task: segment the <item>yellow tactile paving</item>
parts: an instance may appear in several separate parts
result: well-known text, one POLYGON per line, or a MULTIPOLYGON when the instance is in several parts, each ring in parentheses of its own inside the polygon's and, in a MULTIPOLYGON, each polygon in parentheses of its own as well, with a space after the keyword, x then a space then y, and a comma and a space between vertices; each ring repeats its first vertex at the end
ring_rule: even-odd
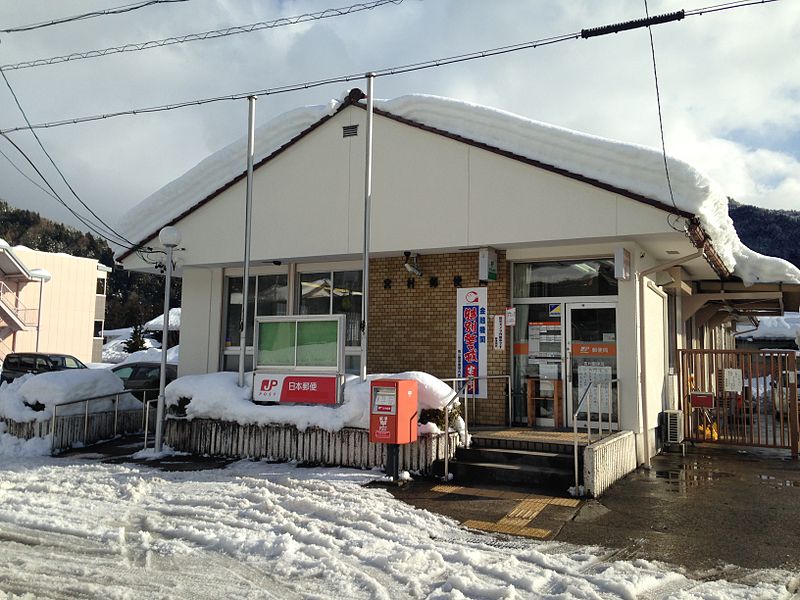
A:
POLYGON ((529 499, 521 501, 514 509, 512 509, 505 518, 520 518, 529 521, 536 517, 549 503, 547 500, 539 499, 529 499))
POLYGON ((552 531, 547 529, 527 527, 517 524, 517 520, 510 520, 502 519, 496 523, 486 521, 470 520, 465 522, 464 525, 470 528, 488 532, 508 534, 539 539, 544 539, 550 536, 552 531))
POLYGON ((461 486, 449 485, 437 485, 430 489, 434 492, 448 494, 462 494, 477 497, 503 499, 518 500, 522 500, 530 496, 523 492, 518 492, 499 490, 495 490, 475 488, 469 488, 461 486))
POLYGON ((441 484, 434 486, 431 490, 438 493, 447 494, 459 494, 467 496, 507 500, 517 500, 517 504, 504 516, 496 522, 479 520, 468 520, 463 523, 467 527, 493 533, 502 533, 539 539, 547 539, 552 535, 553 531, 549 529, 530 527, 531 522, 538 517, 547 506, 556 506, 576 508, 580 505, 580 501, 575 499, 552 497, 535 494, 527 494, 510 491, 473 488, 462 486, 441 484))

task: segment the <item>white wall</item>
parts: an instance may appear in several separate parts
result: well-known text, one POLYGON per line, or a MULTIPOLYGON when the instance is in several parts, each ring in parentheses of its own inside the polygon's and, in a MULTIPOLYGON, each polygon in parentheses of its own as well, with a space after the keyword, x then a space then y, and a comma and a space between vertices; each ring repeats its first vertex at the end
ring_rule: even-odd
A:
MULTIPOLYGON (((663 211, 602 189, 377 115, 375 121, 371 250, 376 253, 399 253, 405 250, 432 251, 487 245, 506 247, 514 244, 578 242, 661 235, 671 232, 663 211)), ((363 225, 365 111, 350 106, 255 172, 254 183, 252 258, 254 262, 293 258, 353 257, 361 252, 363 225), (358 137, 342 138, 342 125, 360 124, 358 137)), ((184 236, 179 260, 186 265, 230 265, 242 260, 245 183, 243 179, 176 223, 184 236)), ((135 256, 125 259, 126 268, 144 267, 135 256)))
POLYGON ((222 269, 198 268, 188 268, 184 270, 182 283, 181 342, 179 376, 218 371, 221 339, 220 341, 222 302, 222 269))

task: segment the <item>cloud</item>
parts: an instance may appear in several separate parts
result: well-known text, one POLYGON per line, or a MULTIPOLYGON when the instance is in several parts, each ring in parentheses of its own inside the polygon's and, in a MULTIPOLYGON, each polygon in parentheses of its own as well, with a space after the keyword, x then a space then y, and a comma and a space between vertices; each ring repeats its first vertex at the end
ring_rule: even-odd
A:
MULTIPOLYGON (((619 0, 554 2, 547 0, 490 4, 480 0, 406 0, 400 4, 316 22, 219 39, 9 73, 9 78, 34 122, 248 91, 402 64, 515 43, 643 17, 643 5, 619 0)), ((773 208, 800 208, 800 54, 795 51, 800 31, 800 13, 790 1, 695 16, 653 28, 668 153, 684 157, 714 178, 738 201, 773 208)), ((465 99, 589 133, 655 147, 660 145, 649 36, 645 29, 585 40, 578 40, 376 81, 376 94, 384 99, 410 93, 428 93, 465 99)), ((42 139, 80 193, 102 216, 112 219, 246 131, 245 100, 42 131, 42 139)), ((205 0, 154 6, 125 16, 105 17, 24 34, 4 35, 0 49, 1 64, 307 13, 347 3, 325 1, 205 0)), ((65 220, 66 213, 0 160, 0 198, 65 220)), ((262 98, 257 105, 258 124, 299 105, 321 104, 363 81, 262 98)), ((0 5, 0 23, 20 24, 85 11, 108 3, 63 0, 55 16, 52 2, 0 5)), ((0 128, 19 125, 22 121, 8 94, 0 87, 0 128)), ((703 0, 650 0, 651 14, 708 5, 703 0)), ((14 134, 41 166, 46 161, 25 133, 14 134)), ((13 155, 7 144, 0 142, 3 151, 13 155)))

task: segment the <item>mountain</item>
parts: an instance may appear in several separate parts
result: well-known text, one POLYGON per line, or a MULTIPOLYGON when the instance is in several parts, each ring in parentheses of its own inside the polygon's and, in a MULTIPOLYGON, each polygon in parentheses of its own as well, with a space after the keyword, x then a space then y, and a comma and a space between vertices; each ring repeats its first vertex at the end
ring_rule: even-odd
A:
POLYGON ((767 209, 739 203, 729 198, 729 213, 741 241, 751 249, 763 254, 782 258, 800 267, 800 211, 767 209))
MULTIPOLYGON (((13 207, 0 199, 0 237, 12 246, 20 245, 46 252, 61 252, 80 257, 92 258, 109 267, 114 267, 113 252, 105 240, 42 217, 38 213, 13 207)), ((162 276, 126 271, 114 268, 108 277, 105 328, 112 329, 142 324, 163 313, 164 284, 162 276)), ((180 306, 181 283, 179 278, 173 278, 170 292, 171 306, 180 306)))

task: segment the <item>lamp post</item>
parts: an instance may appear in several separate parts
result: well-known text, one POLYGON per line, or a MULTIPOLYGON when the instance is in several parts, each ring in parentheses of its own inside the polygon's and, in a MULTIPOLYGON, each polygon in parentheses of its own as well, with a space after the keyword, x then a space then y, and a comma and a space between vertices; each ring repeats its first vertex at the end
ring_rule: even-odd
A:
POLYGON ((159 233, 159 240, 166 250, 166 273, 164 297, 164 312, 163 317, 160 378, 157 405, 155 440, 155 452, 159 454, 162 450, 162 443, 165 397, 167 344, 169 320, 169 299, 172 271, 172 258, 174 249, 178 246, 181 240, 181 235, 177 228, 170 226, 165 226, 159 233))

